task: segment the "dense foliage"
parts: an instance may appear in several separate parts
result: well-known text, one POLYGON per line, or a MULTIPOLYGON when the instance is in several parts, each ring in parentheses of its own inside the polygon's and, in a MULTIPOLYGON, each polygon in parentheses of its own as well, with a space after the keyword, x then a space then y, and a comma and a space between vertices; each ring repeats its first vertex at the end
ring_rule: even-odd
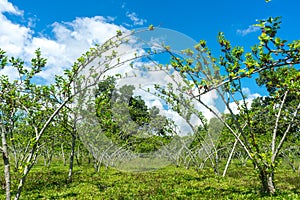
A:
POLYGON ((98 84, 98 88, 96 92, 96 116, 98 117, 101 130, 105 132, 105 135, 118 145, 137 153, 146 153, 157 150, 162 146, 168 143, 171 139, 172 134, 168 127, 172 122, 165 117, 166 116, 159 115, 159 109, 155 106, 149 109, 142 98, 133 94, 134 86, 130 85, 125 85, 118 89, 115 87, 116 83, 114 78, 112 77, 98 84))

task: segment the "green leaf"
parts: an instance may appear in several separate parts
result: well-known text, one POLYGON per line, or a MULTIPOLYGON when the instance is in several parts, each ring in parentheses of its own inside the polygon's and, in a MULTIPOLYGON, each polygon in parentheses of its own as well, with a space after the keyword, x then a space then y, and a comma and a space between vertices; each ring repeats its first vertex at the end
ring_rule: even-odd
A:
POLYGON ((149 25, 148 29, 152 31, 153 29, 154 31, 154 25, 150 24, 152 25, 149 25))
POLYGON ((281 44, 281 39, 277 37, 276 39, 275 37, 275 45, 278 46, 281 44))

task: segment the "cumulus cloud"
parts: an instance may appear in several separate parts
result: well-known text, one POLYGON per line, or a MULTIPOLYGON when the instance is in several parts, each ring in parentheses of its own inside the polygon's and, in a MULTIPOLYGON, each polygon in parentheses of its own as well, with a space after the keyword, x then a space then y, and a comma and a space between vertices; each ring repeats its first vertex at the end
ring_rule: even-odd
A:
MULTIPOLYGON (((28 62, 34 55, 34 51, 40 47, 43 57, 47 58, 47 66, 45 70, 39 74, 40 77, 49 82, 53 81, 54 75, 58 74, 62 74, 63 70, 71 67, 72 63, 83 53, 96 43, 101 44, 111 37, 115 35, 117 30, 127 30, 122 26, 120 26, 113 23, 113 18, 109 17, 106 18, 101 16, 77 18, 70 22, 56 22, 51 25, 53 34, 53 38, 46 35, 36 34, 40 36, 34 36, 34 29, 33 31, 29 25, 28 27, 9 20, 4 14, 5 12, 23 17, 23 11, 21 11, 12 4, 5 0, 0 0, 0 45, 2 49, 6 51, 9 56, 19 57, 28 62)), ((0 73, 8 75, 10 78, 14 78, 14 73, 10 70, 2 70, 0 73)))
POLYGON ((2 49, 6 51, 11 55, 16 56, 22 55, 24 51, 24 47, 27 45, 31 38, 32 31, 28 28, 20 25, 19 24, 15 24, 11 22, 2 14, 0 14, 0 44, 2 49))
POLYGON ((22 16, 23 12, 21 11, 12 4, 6 0, 0 0, 0 45, 2 49, 6 51, 11 55, 16 56, 20 55, 24 51, 24 47, 26 44, 30 39, 33 32, 28 28, 12 22, 9 20, 7 18, 4 14, 5 13, 14 14, 12 15, 22 16))
MULTIPOLYGON (((50 74, 56 74, 65 69, 71 66, 74 61, 83 53, 91 47, 96 44, 102 44, 107 40, 115 35, 117 30, 124 30, 123 26, 114 25, 109 19, 99 16, 89 18, 85 17, 81 18, 77 18, 71 22, 65 22, 59 23, 57 22, 52 25, 52 30, 54 34, 54 39, 49 39, 45 37, 38 38, 34 38, 32 41, 31 50, 40 47, 45 56, 47 57, 49 65, 52 66, 47 70, 50 70, 50 74)), ((45 74, 49 74, 46 69, 45 74)))
POLYGON ((18 15, 22 15, 23 13, 23 11, 21 11, 11 3, 6 0, 0 0, 0 13, 8 12, 9 13, 18 15))
POLYGON ((237 32, 239 35, 244 36, 245 36, 251 33, 256 32, 260 30, 260 28, 256 26, 251 25, 246 29, 238 29, 237 32))
POLYGON ((127 12, 126 15, 133 23, 135 25, 145 25, 143 24, 147 22, 147 20, 145 19, 139 18, 135 12, 127 12))

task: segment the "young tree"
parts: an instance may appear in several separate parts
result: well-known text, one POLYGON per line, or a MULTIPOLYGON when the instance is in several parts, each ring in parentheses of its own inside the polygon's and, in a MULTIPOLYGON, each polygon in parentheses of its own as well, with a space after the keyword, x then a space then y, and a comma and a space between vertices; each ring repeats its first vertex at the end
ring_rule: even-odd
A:
MULTIPOLYGON (((279 156, 283 149, 285 143, 299 122, 299 114, 300 104, 299 100, 300 82, 300 73, 296 66, 300 61, 300 40, 289 43, 287 41, 277 37, 277 33, 280 27, 281 22, 279 17, 273 18, 270 17, 266 20, 260 20, 258 25, 261 29, 261 35, 258 37, 259 43, 251 48, 251 52, 245 53, 243 47, 232 47, 229 41, 225 38, 223 33, 220 33, 218 39, 223 55, 218 59, 213 58, 204 40, 196 45, 193 50, 189 49, 184 51, 188 57, 184 59, 176 57, 170 50, 172 58, 171 64, 187 81, 188 86, 182 87, 181 91, 189 95, 191 99, 195 99, 199 102, 219 118, 229 130, 233 134, 253 163, 258 172, 262 185, 262 192, 271 195, 275 193, 274 176, 275 170, 278 165, 279 156), (264 103, 264 111, 257 104, 251 109, 242 86, 242 79, 250 77, 255 74, 259 75, 258 83, 267 87, 270 92, 269 96, 265 99, 261 99, 260 103, 264 103), (222 117, 210 106, 205 103, 201 97, 205 94, 212 91, 217 92, 224 103, 231 116, 232 123, 230 124, 222 117), (229 103, 235 103, 239 111, 239 116, 234 113, 229 103), (262 124, 262 118, 270 119, 269 123, 262 124), (197 93, 188 91, 195 91, 196 89, 197 93)), ((167 96, 166 100, 171 104, 177 101, 177 96, 172 89, 164 92, 167 96)))
MULTIPOLYGON (((45 101, 44 103, 51 101, 49 88, 46 86, 38 86, 32 83, 32 78, 38 73, 39 73, 46 63, 45 59, 41 58, 41 54, 39 50, 36 51, 36 58, 32 59, 32 67, 29 71, 24 67, 24 63, 20 59, 10 58, 6 56, 4 51, 0 49, 1 70, 5 67, 10 67, 17 71, 19 78, 12 81, 5 75, 0 76, 1 100, 1 124, 2 150, 4 165, 5 182, 6 192, 6 199, 11 199, 10 190, 10 169, 9 154, 7 138, 9 135, 13 141, 14 139, 12 134, 15 129, 18 120, 22 119, 17 117, 21 114, 26 113, 24 118, 26 123, 29 124, 33 122, 33 118, 39 118, 47 112, 47 107, 45 112, 36 110, 39 109, 44 109, 43 105, 41 101, 45 101), (31 114, 31 117, 27 116, 31 114)), ((30 161, 34 161, 36 157, 29 157, 34 155, 28 155, 26 166, 30 166, 30 161)), ((32 127, 35 134, 38 134, 38 128, 39 124, 33 123, 32 127)), ((39 135, 35 135, 36 139, 39 135)))

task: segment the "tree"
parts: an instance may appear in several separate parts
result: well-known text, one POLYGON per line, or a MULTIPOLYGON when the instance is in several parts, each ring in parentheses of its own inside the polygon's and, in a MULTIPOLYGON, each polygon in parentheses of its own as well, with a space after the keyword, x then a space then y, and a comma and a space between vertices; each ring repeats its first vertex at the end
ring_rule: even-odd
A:
MULTIPOLYGON (((15 69, 19 75, 19 79, 10 81, 7 76, 3 75, 0 77, 1 99, 1 126, 2 148, 1 148, 3 156, 6 192, 6 199, 11 199, 10 190, 10 169, 9 154, 7 138, 9 135, 13 141, 14 139, 12 135, 16 127, 17 122, 21 119, 18 115, 25 113, 24 121, 28 124, 32 123, 32 131, 36 134, 34 138, 38 139, 39 135, 39 129, 41 125, 36 123, 33 118, 41 118, 43 114, 47 113, 48 108, 42 105, 47 105, 51 98, 49 98, 50 90, 47 86, 38 86, 32 83, 32 78, 44 67, 46 60, 42 58, 39 50, 36 51, 36 58, 33 58, 31 63, 33 67, 29 70, 25 69, 24 64, 20 59, 10 58, 10 59, 6 56, 4 51, 0 49, 1 70, 6 67, 11 67, 15 69), (41 104, 42 100, 46 104, 41 104)), ((37 157, 30 153, 26 159, 25 170, 30 170, 32 163, 37 157)), ((33 150, 37 147, 33 140, 32 142, 33 150)))
MULTIPOLYGON (((274 177, 275 171, 278 165, 279 156, 283 149, 284 144, 299 123, 299 115, 300 103, 298 99, 300 88, 300 72, 295 66, 300 63, 300 40, 289 43, 287 41, 277 37, 277 33, 280 27, 281 22, 279 17, 273 18, 270 17, 266 20, 260 20, 256 26, 261 27, 261 35, 258 37, 259 43, 251 48, 251 52, 245 53, 243 47, 238 46, 232 47, 230 43, 225 37, 223 33, 219 33, 218 40, 221 47, 222 54, 219 59, 214 58, 206 45, 206 41, 201 41, 192 49, 188 49, 183 51, 188 58, 178 58, 171 50, 169 52, 172 58, 171 63, 172 67, 179 72, 187 80, 186 85, 181 87, 181 92, 189 95, 190 98, 199 102, 214 114, 234 136, 249 157, 258 172, 262 185, 262 193, 271 195, 275 193, 274 177), (242 86, 242 79, 246 78, 250 78, 255 74, 259 74, 258 85, 266 85, 271 94, 263 102, 267 102, 267 108, 268 112, 261 110, 257 105, 252 108, 248 104, 242 86), (206 104, 201 97, 205 94, 212 91, 217 92, 229 111, 233 123, 230 124, 209 105, 206 104), (233 102, 236 104, 239 111, 239 115, 235 114, 229 104, 233 102), (262 124, 262 117, 270 119, 270 123, 262 124)), ((171 104, 177 101, 178 95, 173 92, 172 88, 167 91, 163 88, 159 88, 167 96, 166 100, 171 104)))
POLYGON ((170 137, 167 127, 169 123, 166 117, 159 115, 159 109, 156 107, 148 108, 141 96, 134 96, 133 92, 135 88, 131 85, 125 85, 118 89, 115 87, 116 83, 116 78, 110 77, 99 83, 95 96, 96 115, 97 115, 101 130, 105 132, 105 135, 118 145, 135 152, 142 153, 146 153, 150 151, 156 151, 161 146, 169 141, 170 137))

